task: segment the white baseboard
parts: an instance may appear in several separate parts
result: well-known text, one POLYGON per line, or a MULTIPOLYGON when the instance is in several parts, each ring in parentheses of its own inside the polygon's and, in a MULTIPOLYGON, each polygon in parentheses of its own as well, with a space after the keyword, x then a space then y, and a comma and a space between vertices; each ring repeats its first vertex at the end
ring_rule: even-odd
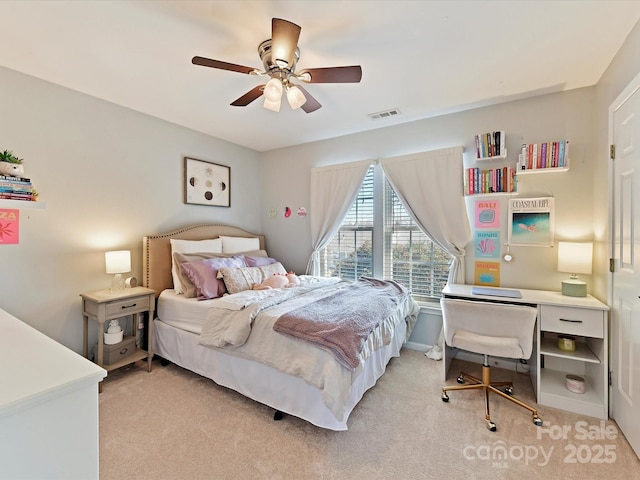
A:
POLYGON ((418 351, 423 352, 425 352, 429 350, 432 346, 433 345, 428 345, 420 343, 414 342, 406 342, 403 346, 409 349, 418 351))

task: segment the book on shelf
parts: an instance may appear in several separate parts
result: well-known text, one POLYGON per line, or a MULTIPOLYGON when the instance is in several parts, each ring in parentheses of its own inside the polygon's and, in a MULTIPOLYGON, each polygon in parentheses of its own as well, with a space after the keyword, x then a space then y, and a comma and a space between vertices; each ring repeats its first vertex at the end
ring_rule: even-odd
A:
POLYGON ((10 193, 0 192, 0 199, 22 200, 25 201, 35 201, 35 198, 33 194, 26 194, 10 193))
POLYGON ((502 157, 506 156, 505 141, 506 139, 504 131, 495 131, 475 135, 476 154, 476 158, 480 159, 496 157, 502 157))
POLYGON ((558 140, 560 141, 547 142, 532 144, 522 144, 517 169, 518 171, 542 169, 567 168, 569 156, 568 157, 569 140, 558 140))
POLYGON ((26 183, 30 183, 31 179, 29 178, 0 175, 0 180, 3 181, 8 181, 26 183))

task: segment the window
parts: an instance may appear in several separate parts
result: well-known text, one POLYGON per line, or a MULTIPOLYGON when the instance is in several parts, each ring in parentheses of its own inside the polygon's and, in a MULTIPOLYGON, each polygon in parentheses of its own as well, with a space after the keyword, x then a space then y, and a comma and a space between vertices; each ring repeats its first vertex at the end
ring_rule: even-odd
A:
POLYGON ((354 280, 362 276, 374 276, 372 251, 374 224, 374 184, 373 167, 370 167, 364 179, 354 203, 342 223, 339 231, 321 253, 321 275, 328 276, 338 276, 346 280, 354 280))
POLYGON ((375 171, 377 167, 372 166, 368 170, 354 203, 344 220, 338 233, 321 253, 321 275, 339 276, 346 280, 354 280, 363 275, 367 276, 379 275, 386 279, 392 279, 409 288, 416 300, 425 300, 438 297, 446 283, 451 259, 450 255, 430 240, 418 227, 412 219, 385 178, 381 196, 376 197, 375 181, 375 171), (378 209, 383 210, 384 224, 376 224, 374 220, 378 209), (383 246, 378 256, 374 243, 377 238, 381 239, 383 246))

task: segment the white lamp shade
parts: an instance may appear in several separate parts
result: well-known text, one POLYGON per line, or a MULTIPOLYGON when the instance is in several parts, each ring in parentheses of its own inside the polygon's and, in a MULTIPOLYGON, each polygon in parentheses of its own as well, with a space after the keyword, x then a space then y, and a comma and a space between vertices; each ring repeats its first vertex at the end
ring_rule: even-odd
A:
POLYGON ((117 274, 126 273, 131 271, 131 262, 130 251, 126 250, 122 250, 118 251, 110 251, 105 253, 105 257, 106 271, 107 274, 117 274))
POLYGON ((292 86, 287 89, 287 98, 290 105, 293 110, 299 108, 306 103, 307 99, 300 89, 296 86, 292 86))
POLYGON ((263 103, 264 108, 277 112, 279 112, 281 103, 281 100, 279 99, 276 101, 270 101, 265 95, 264 101, 264 105, 263 103))
POLYGON ((559 242, 558 247, 558 271, 574 274, 592 274, 592 265, 593 243, 559 242))
POLYGON ((272 78, 266 83, 264 90, 264 98, 270 102, 279 102, 282 96, 283 90, 283 86, 281 81, 277 78, 272 78))

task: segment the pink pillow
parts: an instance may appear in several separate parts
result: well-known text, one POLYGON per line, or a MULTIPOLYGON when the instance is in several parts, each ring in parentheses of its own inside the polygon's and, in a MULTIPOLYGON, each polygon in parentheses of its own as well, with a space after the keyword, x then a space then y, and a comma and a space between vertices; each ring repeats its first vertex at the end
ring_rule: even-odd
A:
POLYGON ((244 255, 245 262, 247 267, 258 267, 272 264, 277 262, 277 260, 273 258, 257 256, 252 256, 244 255))
POLYGON ((221 267, 234 268, 246 267, 245 261, 243 256, 233 256, 235 257, 218 258, 214 258, 190 262, 184 262, 179 266, 196 287, 198 298, 205 299, 220 297, 227 292, 223 279, 217 279, 218 271, 221 267))

